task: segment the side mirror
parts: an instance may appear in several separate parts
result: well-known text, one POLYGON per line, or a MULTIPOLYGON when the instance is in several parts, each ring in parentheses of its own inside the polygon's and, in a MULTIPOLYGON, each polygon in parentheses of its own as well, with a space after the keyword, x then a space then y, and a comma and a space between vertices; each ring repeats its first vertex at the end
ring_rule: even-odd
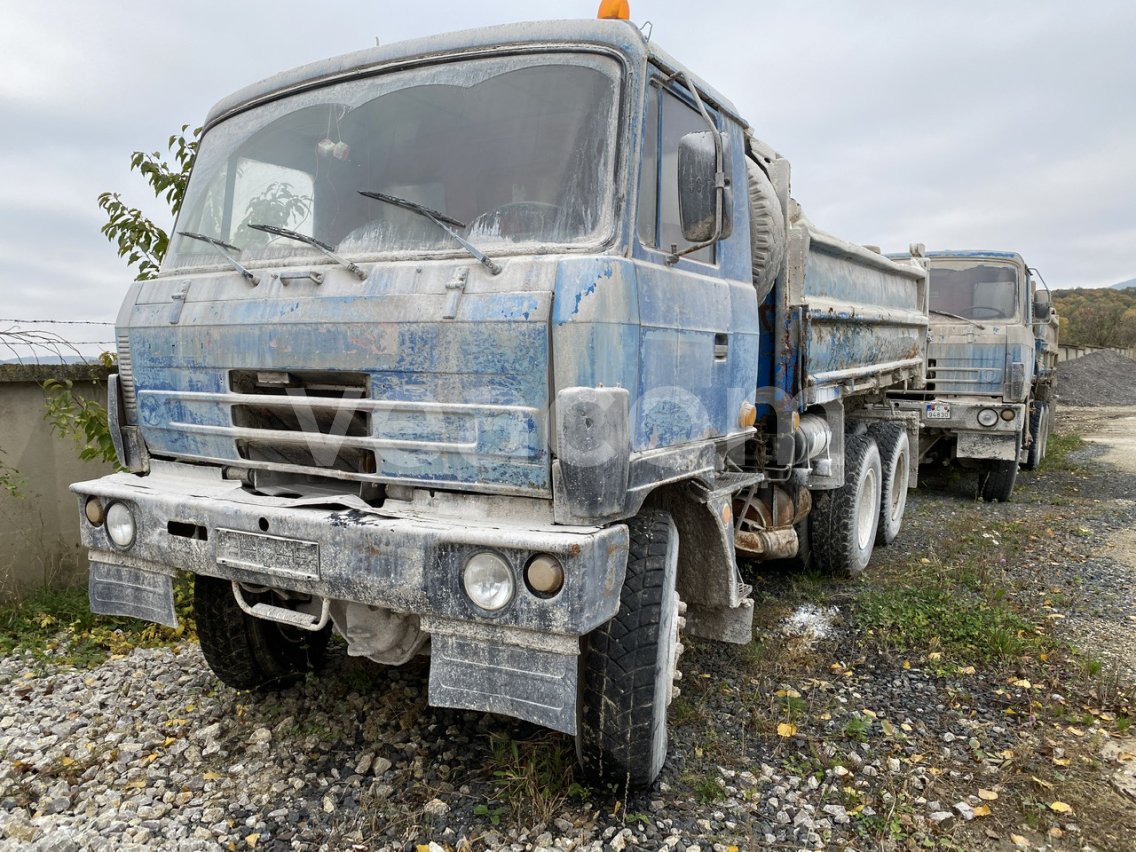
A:
POLYGON ((1033 311, 1035 320, 1048 321, 1053 309, 1052 306, 1051 293, 1047 290, 1036 290, 1033 296, 1033 311))
POLYGON ((678 155, 678 188, 680 221, 684 240, 698 244, 729 237, 732 230, 731 195, 725 173, 730 162, 728 136, 720 134, 724 170, 720 186, 714 131, 698 131, 684 135, 679 142, 678 155), (721 221, 718 217, 718 192, 722 194, 721 221))

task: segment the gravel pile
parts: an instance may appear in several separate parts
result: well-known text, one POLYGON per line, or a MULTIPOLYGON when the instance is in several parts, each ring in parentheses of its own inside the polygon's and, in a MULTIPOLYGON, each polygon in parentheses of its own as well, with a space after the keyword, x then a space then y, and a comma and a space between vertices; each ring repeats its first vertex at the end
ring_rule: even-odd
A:
POLYGON ((1072 361, 1061 362, 1058 366, 1056 392, 1058 400, 1063 404, 1077 406, 1136 405, 1136 362, 1118 353, 1108 350, 1101 350, 1072 361))

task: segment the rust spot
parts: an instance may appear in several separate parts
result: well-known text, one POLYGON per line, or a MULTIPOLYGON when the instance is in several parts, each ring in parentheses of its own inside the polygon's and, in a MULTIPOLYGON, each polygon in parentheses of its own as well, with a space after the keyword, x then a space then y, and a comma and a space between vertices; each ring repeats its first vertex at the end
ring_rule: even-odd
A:
POLYGON ((581 548, 579 544, 574 543, 569 546, 568 551, 570 555, 574 557, 579 555, 581 551, 581 548))
POLYGON ((764 554, 765 550, 765 545, 763 539, 755 533, 740 531, 735 532, 735 547, 748 553, 757 554, 764 554))

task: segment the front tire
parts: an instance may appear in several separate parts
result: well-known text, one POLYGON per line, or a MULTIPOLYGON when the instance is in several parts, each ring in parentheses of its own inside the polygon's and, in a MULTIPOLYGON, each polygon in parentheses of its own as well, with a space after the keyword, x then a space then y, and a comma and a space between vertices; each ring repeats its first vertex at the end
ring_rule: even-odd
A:
POLYGON ((813 558, 818 567, 830 573, 853 577, 862 573, 871 559, 880 517, 881 473, 880 452, 874 440, 867 435, 850 435, 845 437, 845 484, 839 489, 821 492, 814 500, 809 533, 813 558))
POLYGON ((1015 458, 1014 460, 994 460, 987 463, 987 467, 980 475, 981 497, 986 502, 1008 502, 1014 490, 1019 464, 1015 458))
POLYGON ((330 624, 316 633, 247 615, 237 604, 230 581, 196 574, 194 589, 194 613, 201 649, 210 668, 223 683, 238 689, 274 689, 288 686, 322 665, 331 629, 330 624))
POLYGON ((1035 402, 1030 417, 1029 425, 1031 440, 1026 462, 1024 466, 1026 470, 1034 470, 1041 464, 1046 454, 1048 438, 1051 427, 1051 412, 1049 404, 1044 402, 1035 402))
POLYGON ((584 772, 591 780, 643 787, 650 785, 660 773, 667 751, 667 715, 679 651, 680 604, 675 589, 679 534, 669 513, 648 509, 629 522, 629 553, 620 606, 614 618, 585 637, 582 653, 577 718, 577 754, 584 772))
POLYGON ((896 538, 901 528, 906 505, 910 475, 910 443, 905 426, 895 423, 879 423, 870 427, 870 433, 877 443, 881 461, 881 507, 875 542, 876 546, 886 546, 896 538))

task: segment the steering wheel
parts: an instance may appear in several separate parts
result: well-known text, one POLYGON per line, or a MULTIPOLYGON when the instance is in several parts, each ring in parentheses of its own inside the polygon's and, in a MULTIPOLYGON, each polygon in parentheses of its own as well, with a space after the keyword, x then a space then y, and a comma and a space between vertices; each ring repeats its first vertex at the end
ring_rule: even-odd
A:
POLYGON ((971 319, 992 319, 997 318, 1002 319, 1007 317, 1002 309, 997 307, 986 305, 973 305, 970 310, 971 319), (987 312, 985 316, 980 316, 975 313, 980 311, 987 312))

